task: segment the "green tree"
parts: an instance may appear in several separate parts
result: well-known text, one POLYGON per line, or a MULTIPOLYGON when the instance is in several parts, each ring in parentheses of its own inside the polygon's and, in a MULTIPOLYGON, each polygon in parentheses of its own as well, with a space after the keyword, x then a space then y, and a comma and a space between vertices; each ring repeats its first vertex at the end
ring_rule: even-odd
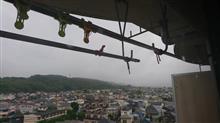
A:
POLYGON ((110 120, 114 120, 114 116, 111 114, 109 114, 108 117, 110 120))
POLYGON ((79 112, 77 115, 78 119, 82 121, 84 120, 85 116, 85 112, 79 112))
POLYGON ((76 119, 77 115, 77 113, 76 112, 72 110, 68 110, 67 112, 66 119, 71 120, 76 119))
POLYGON ((72 103, 71 104, 72 110, 75 112, 77 112, 79 108, 79 107, 78 103, 74 102, 72 103))
POLYGON ((52 104, 50 104, 49 106, 48 104, 48 109, 46 109, 50 111, 53 110, 57 110, 57 109, 56 105, 52 104))

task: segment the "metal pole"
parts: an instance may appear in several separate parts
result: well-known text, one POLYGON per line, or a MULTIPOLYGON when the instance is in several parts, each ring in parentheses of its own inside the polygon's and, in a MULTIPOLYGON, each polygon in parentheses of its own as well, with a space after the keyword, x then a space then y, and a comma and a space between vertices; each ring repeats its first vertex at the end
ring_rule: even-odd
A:
MULTIPOLYGON (((149 50, 153 50, 152 46, 142 43, 126 37, 121 36, 121 35, 106 29, 93 24, 91 25, 94 32, 95 32, 111 37, 116 39, 119 41, 121 41, 122 37, 124 41, 125 42, 141 47, 149 50)), ((30 9, 43 14, 56 18, 58 15, 58 11, 52 8, 50 8, 47 6, 32 2, 30 9)), ((70 21, 75 25, 82 26, 82 20, 73 16, 69 15, 68 14, 67 19, 70 21)), ((181 57, 171 53, 167 52, 165 52, 164 55, 165 55, 182 60, 181 57)), ((4 0, 11 3, 14 3, 14 0, 4 0)), ((154 49, 158 49, 158 50, 160 49, 156 48, 154 49)))
POLYGON ((108 57, 118 59, 124 60, 124 61, 141 62, 139 61, 141 60, 132 58, 128 57, 125 57, 117 55, 104 52, 100 52, 97 50, 93 50, 79 47, 71 45, 60 43, 52 41, 36 38, 28 36, 17 34, 9 32, 3 31, 1 29, 0 33, 0 37, 2 37, 16 40, 26 42, 37 44, 53 47, 64 49, 75 51, 82 52, 90 54, 94 54, 95 55, 108 57))

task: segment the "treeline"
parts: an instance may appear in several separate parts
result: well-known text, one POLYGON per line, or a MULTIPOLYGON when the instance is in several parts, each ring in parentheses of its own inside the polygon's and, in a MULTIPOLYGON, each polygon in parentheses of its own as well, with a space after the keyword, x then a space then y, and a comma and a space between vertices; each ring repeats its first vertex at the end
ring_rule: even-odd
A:
POLYGON ((121 85, 115 84, 108 82, 98 80, 82 78, 69 78, 64 76, 56 75, 35 75, 28 78, 18 77, 5 77, 0 79, 0 93, 23 92, 30 92, 43 91, 47 92, 66 91, 70 90, 87 89, 106 89, 123 88, 123 86, 121 85))

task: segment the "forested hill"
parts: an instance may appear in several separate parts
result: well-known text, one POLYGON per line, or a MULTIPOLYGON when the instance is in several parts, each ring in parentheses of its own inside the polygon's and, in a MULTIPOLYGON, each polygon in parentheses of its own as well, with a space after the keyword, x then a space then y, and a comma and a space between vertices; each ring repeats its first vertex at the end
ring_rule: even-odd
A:
POLYGON ((69 78, 64 76, 56 75, 35 75, 28 78, 18 77, 5 77, 0 79, 0 93, 19 92, 27 92, 44 91, 48 92, 61 91, 73 90, 80 89, 108 89, 119 88, 123 87, 122 85, 114 84, 109 82, 91 79, 83 78, 69 78))

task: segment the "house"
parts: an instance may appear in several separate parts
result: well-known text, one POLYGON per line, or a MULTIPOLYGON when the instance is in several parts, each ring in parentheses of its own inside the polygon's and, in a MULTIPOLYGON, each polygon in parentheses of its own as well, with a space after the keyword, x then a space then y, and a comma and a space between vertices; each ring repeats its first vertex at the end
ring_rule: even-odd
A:
POLYGON ((24 123, 35 123, 39 121, 40 117, 39 115, 33 114, 26 114, 28 115, 24 115, 24 123))
POLYGON ((85 123, 98 123, 99 120, 106 119, 108 118, 105 110, 100 108, 95 108, 97 109, 91 109, 86 111, 84 122, 85 123))
POLYGON ((3 118, 7 118, 11 115, 10 114, 15 112, 15 110, 10 108, 9 104, 6 102, 1 102, 0 105, 0 119, 3 118))
POLYGON ((71 104, 67 103, 60 103, 58 104, 57 105, 57 110, 67 110, 72 109, 71 104))
POLYGON ((84 119, 84 123, 98 123, 99 119, 84 119))
POLYGON ((132 111, 131 107, 125 106, 127 107, 123 107, 121 110, 121 116, 124 115, 131 115, 132 113, 132 111))
POLYGON ((68 120, 64 121, 58 121, 55 123, 83 123, 83 121, 77 120, 68 120))
POLYGON ((147 107, 146 110, 146 115, 149 119, 150 118, 151 121, 157 121, 161 120, 161 116, 164 115, 164 112, 161 106, 157 105, 151 105, 147 107))
POLYGON ((34 106, 31 104, 23 104, 19 105, 19 108, 20 112, 24 114, 25 113, 33 113, 34 109, 34 106))
POLYGON ((133 119, 133 115, 122 115, 120 119, 121 123, 133 123, 134 117, 133 119))
POLYGON ((114 115, 118 115, 120 110, 119 107, 109 107, 106 109, 108 114, 114 115))
POLYGON ((23 123, 24 121, 24 116, 25 115, 21 114, 21 112, 14 112, 10 114, 8 118, 8 122, 11 123, 23 123))
POLYGON ((37 110, 40 111, 47 111, 48 107, 46 105, 42 105, 38 107, 37 110))
POLYGON ((39 121, 46 120, 47 120, 61 116, 65 115, 67 113, 66 110, 52 110, 54 111, 39 112, 38 112, 34 114, 30 114, 24 115, 24 123, 35 123, 39 121))
POLYGON ((121 123, 133 123, 134 119, 134 116, 132 114, 132 109, 130 107, 126 106, 127 107, 123 107, 121 110, 121 115, 120 119, 121 123))
POLYGON ((107 119, 102 119, 97 122, 99 123, 115 123, 117 122, 107 119))
POLYGON ((99 120, 103 119, 102 115, 95 114, 91 114, 87 113, 85 116, 84 123, 98 123, 99 120))
POLYGON ((41 121, 42 120, 46 120, 54 118, 61 116, 66 115, 67 111, 65 110, 54 110, 50 111, 42 112, 35 113, 39 116, 40 116, 38 120, 41 121))
POLYGON ((150 117, 151 116, 155 116, 159 115, 159 113, 153 105, 149 105, 146 109, 146 115, 150 117))
POLYGON ((85 103, 84 99, 76 99, 78 100, 74 101, 80 105, 83 105, 85 103))

